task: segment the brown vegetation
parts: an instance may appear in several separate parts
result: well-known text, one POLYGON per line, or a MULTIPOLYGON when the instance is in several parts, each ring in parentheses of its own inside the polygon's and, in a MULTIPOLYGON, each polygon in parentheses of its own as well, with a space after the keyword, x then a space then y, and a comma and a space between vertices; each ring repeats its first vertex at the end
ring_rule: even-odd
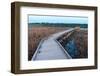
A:
POLYGON ((87 58, 88 56, 88 32, 85 30, 80 30, 82 31, 75 32, 73 37, 74 37, 76 45, 78 49, 79 54, 79 58, 87 58))
POLYGON ((31 60, 32 57, 37 48, 38 45, 41 40, 42 39, 49 36, 54 33, 59 32, 63 30, 69 29, 65 27, 30 27, 32 28, 28 28, 28 60, 31 60))

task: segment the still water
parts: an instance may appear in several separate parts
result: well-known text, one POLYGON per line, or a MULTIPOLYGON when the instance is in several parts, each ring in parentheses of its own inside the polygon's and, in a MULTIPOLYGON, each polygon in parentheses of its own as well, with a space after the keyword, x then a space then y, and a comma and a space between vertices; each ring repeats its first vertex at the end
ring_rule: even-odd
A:
POLYGON ((72 58, 77 58, 78 56, 78 51, 77 47, 75 43, 75 40, 73 39, 69 41, 68 42, 65 46, 66 51, 67 51, 72 58))

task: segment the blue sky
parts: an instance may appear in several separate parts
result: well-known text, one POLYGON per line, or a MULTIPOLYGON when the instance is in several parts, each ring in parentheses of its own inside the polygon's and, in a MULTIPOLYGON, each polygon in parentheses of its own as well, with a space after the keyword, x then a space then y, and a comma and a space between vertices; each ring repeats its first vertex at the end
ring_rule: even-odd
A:
POLYGON ((76 23, 83 24, 88 24, 88 18, 86 17, 76 17, 72 16, 74 17, 68 16, 69 17, 56 16, 40 16, 36 15, 38 16, 34 15, 29 15, 28 18, 28 23, 43 23, 41 22, 48 23, 74 23, 78 24, 76 23))

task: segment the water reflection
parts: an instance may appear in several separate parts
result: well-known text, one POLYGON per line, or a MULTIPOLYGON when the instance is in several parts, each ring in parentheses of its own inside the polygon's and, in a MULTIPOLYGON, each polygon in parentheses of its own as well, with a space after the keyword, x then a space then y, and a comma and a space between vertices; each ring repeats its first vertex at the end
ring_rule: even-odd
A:
POLYGON ((72 58, 77 58, 78 56, 78 51, 77 47, 75 43, 75 40, 73 39, 69 41, 68 42, 65 46, 66 51, 69 53, 72 58))

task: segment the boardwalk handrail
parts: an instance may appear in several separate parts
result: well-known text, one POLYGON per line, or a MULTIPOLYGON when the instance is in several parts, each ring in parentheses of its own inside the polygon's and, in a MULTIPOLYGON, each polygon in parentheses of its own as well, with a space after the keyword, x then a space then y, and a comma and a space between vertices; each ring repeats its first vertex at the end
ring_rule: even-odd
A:
POLYGON ((67 35, 69 36, 66 37, 69 37, 72 33, 74 31, 78 29, 75 28, 73 29, 68 30, 68 31, 54 39, 64 52, 67 56, 69 59, 73 59, 72 58, 65 49, 60 43, 61 42, 57 41, 57 38, 58 38, 65 34, 66 33, 71 33, 67 35))
POLYGON ((41 45, 45 39, 44 37, 40 42, 34 54, 33 55, 31 60, 35 60, 37 54, 39 49, 40 49, 41 45))
POLYGON ((57 43, 61 48, 64 52, 68 58, 68 59, 72 59, 72 58, 68 53, 59 42, 55 39, 55 40, 57 43))
POLYGON ((66 33, 72 32, 73 31, 77 29, 73 28, 69 30, 64 33, 56 38, 56 39, 60 37, 66 33))

